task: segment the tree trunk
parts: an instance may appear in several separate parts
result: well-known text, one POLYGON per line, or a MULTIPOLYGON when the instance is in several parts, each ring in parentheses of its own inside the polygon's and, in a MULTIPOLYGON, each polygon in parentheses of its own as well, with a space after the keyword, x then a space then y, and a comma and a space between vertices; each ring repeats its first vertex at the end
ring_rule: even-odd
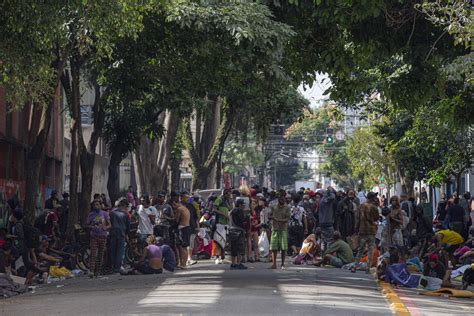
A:
POLYGON ((108 168, 108 176, 107 187, 110 199, 114 203, 120 196, 120 183, 119 170, 120 164, 122 160, 122 153, 119 148, 115 149, 115 147, 111 153, 110 161, 108 168))
POLYGON ((87 148, 84 142, 82 131, 82 129, 78 130, 78 135, 80 150, 81 181, 81 198, 79 202, 79 208, 81 211, 83 216, 81 218, 85 219, 90 208, 90 204, 91 200, 95 161, 95 154, 98 142, 103 130, 105 119, 104 101, 107 94, 101 94, 99 85, 94 82, 95 94, 95 98, 93 108, 93 129, 87 148))
POLYGON ((181 173, 180 168, 181 160, 177 159, 172 159, 170 162, 170 191, 172 191, 179 192, 181 188, 180 187, 180 181, 181 173))
POLYGON ((69 189, 70 195, 69 211, 68 222, 67 234, 72 235, 74 231, 74 225, 79 222, 78 203, 78 183, 79 163, 77 133, 77 125, 81 123, 72 119, 71 132, 71 142, 70 165, 70 185, 69 189))
POLYGON ((216 171, 215 182, 216 188, 221 188, 222 186, 222 162, 220 156, 216 164, 216 171))
POLYGON ((94 174, 95 153, 89 153, 86 149, 81 151, 79 162, 80 160, 81 180, 81 193, 80 198, 78 202, 80 213, 81 224, 84 225, 90 208, 91 199, 92 191, 92 185, 94 174))
POLYGON ((191 121, 186 121, 186 131, 185 136, 186 146, 190 154, 193 165, 193 169, 192 190, 202 189, 206 189, 215 184, 215 180, 210 183, 211 174, 214 170, 216 164, 223 149, 226 140, 230 132, 233 123, 232 106, 226 104, 219 98, 214 102, 211 115, 206 118, 203 131, 203 135, 193 135, 191 129, 191 121), (225 109, 224 114, 221 119, 221 106, 225 109), (200 149, 195 145, 200 144, 200 149), (213 131, 217 128, 217 132, 213 131))
POLYGON ((80 89, 80 74, 81 62, 73 57, 70 60, 70 73, 66 70, 61 77, 61 82, 65 91, 67 102, 70 108, 72 125, 71 126, 71 132, 70 175, 70 199, 68 223, 67 233, 71 235, 74 231, 74 225, 78 223, 78 219, 83 223, 85 222, 85 218, 79 216, 86 212, 85 210, 79 213, 78 181, 81 146, 82 127, 81 122, 81 117, 80 102, 81 98, 80 89))
POLYGON ((191 185, 192 191, 196 191, 198 189, 207 189, 208 187, 208 179, 210 175, 211 171, 209 168, 199 167, 198 168, 194 167, 193 169, 192 176, 192 183, 191 185))
POLYGON ((26 217, 30 222, 34 222, 37 197, 39 192, 41 171, 43 163, 48 136, 49 134, 52 117, 52 111, 54 102, 54 98, 52 98, 51 102, 45 107, 40 104, 32 104, 30 124, 31 128, 29 132, 29 144, 32 145, 28 150, 26 154, 25 170, 26 182, 24 207, 26 217))
POLYGON ((135 175, 137 186, 137 193, 138 197, 142 196, 144 192, 145 183, 144 182, 144 177, 141 159, 140 160, 140 155, 137 154, 137 151, 133 151, 135 152, 132 152, 132 161, 134 168, 135 175))
MULTIPOLYGON (((159 146, 159 151, 156 163, 157 168, 156 173, 157 177, 156 190, 164 190, 164 182, 168 171, 168 167, 170 162, 172 149, 177 137, 180 121, 179 114, 175 111, 167 111, 166 116, 164 120, 165 134, 160 141, 159 146)), ((179 185, 179 178, 178 180, 178 187, 179 185)), ((171 178, 169 182, 172 182, 171 178)), ((180 163, 180 160, 177 161, 180 163)), ((179 171, 179 164, 178 169, 179 171)))
POLYGON ((145 136, 143 136, 137 149, 133 154, 135 170, 135 174, 137 179, 137 187, 141 185, 141 192, 152 194, 164 189, 164 182, 167 174, 173 145, 175 142, 179 125, 179 116, 177 112, 173 111, 165 111, 158 115, 157 124, 162 124, 165 131, 163 136, 159 139, 150 139, 145 136))
POLYGON ((33 222, 35 218, 35 212, 37 197, 39 192, 41 171, 45 153, 46 145, 49 135, 54 105, 57 100, 57 91, 65 64, 65 57, 68 53, 68 50, 63 50, 57 60, 53 63, 52 67, 55 72, 55 78, 50 91, 45 91, 45 95, 50 99, 47 105, 35 103, 31 104, 30 127, 28 134, 28 149, 26 154, 25 169, 26 182, 24 207, 26 218, 33 222))
POLYGON ((461 185, 462 171, 461 173, 457 173, 455 176, 456 180, 456 191, 458 195, 458 196, 462 196, 463 192, 461 192, 461 185))

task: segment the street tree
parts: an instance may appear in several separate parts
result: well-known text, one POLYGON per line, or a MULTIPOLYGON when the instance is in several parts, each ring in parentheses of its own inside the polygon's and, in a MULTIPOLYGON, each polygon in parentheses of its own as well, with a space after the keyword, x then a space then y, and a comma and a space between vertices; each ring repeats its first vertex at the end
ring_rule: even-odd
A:
POLYGON ((95 159, 95 150, 104 128, 106 99, 108 95, 107 88, 103 86, 103 78, 104 66, 109 65, 105 61, 112 57, 112 53, 119 39, 126 37, 134 37, 142 28, 142 15, 154 1, 125 1, 103 1, 99 3, 95 1, 79 1, 67 2, 64 7, 70 22, 67 28, 67 43, 71 48, 68 58, 69 67, 65 69, 61 77, 62 86, 65 92, 67 104, 71 118, 70 189, 71 195, 70 202, 69 225, 70 231, 78 218, 84 223, 89 209, 92 191, 93 174, 95 159), (93 130, 89 142, 85 144, 81 122, 81 84, 92 87, 95 95, 94 103, 92 107, 93 119, 93 130), (78 179, 79 169, 81 173, 81 191, 80 199, 76 192, 78 192, 78 179))
POLYGON ((27 147, 25 155, 24 175, 27 180, 24 205, 26 217, 32 220, 35 214, 36 199, 39 191, 40 177, 42 167, 52 119, 53 108, 58 106, 60 77, 66 65, 67 57, 71 48, 67 43, 65 32, 68 21, 61 2, 48 4, 34 2, 16 1, 3 1, 0 5, 0 27, 2 31, 0 37, 0 84, 5 90, 6 98, 11 110, 22 109, 26 104, 30 114, 25 116, 28 120, 28 125, 27 147))

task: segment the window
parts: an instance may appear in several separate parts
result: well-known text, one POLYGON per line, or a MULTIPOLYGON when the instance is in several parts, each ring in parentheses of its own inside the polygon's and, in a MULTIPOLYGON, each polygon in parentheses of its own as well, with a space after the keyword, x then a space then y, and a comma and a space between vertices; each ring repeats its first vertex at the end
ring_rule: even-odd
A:
POLYGON ((83 126, 86 125, 91 125, 92 123, 92 107, 89 105, 82 105, 81 108, 81 123, 83 126))

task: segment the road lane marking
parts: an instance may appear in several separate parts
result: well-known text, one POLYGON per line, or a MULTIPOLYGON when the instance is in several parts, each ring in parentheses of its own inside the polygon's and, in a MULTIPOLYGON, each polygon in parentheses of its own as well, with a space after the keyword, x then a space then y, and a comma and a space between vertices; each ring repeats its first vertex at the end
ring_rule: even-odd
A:
POLYGON ((398 295, 393 289, 390 284, 387 283, 379 280, 377 280, 377 282, 381 289, 381 292, 384 296, 388 302, 391 309, 394 313, 395 315, 400 316, 409 316, 411 315, 409 311, 401 299, 398 295))

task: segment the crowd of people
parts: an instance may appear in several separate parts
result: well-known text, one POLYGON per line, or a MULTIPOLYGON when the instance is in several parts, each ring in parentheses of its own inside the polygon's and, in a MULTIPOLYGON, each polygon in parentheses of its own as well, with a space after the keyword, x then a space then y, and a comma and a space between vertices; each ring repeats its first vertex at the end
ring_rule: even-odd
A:
MULTIPOLYGON (((246 263, 268 262, 271 269, 285 269, 287 261, 297 264, 328 265, 353 271, 364 270, 368 273, 373 266, 379 277, 387 281, 407 286, 432 284, 435 278, 442 287, 456 287, 451 278, 452 272, 462 267, 462 286, 466 288, 473 283, 474 263, 474 201, 467 192, 460 198, 455 192, 448 200, 444 195, 437 207, 437 213, 434 219, 425 189, 413 197, 403 194, 388 199, 373 192, 337 191, 333 188, 313 190, 302 188, 298 192, 274 191, 256 186, 250 188, 244 185, 237 189, 224 189, 220 194, 203 197, 199 192, 160 192, 152 196, 144 195, 138 198, 130 187, 126 195, 112 204, 104 194, 95 194, 84 227, 87 234, 87 259, 87 270, 91 278, 107 273, 134 274, 153 274, 186 269, 203 259, 214 259, 216 264, 228 264, 231 270, 247 270, 246 263)), ((69 201, 67 192, 61 201, 54 190, 45 204, 45 210, 39 214, 33 224, 29 223, 19 205, 10 205, 8 221, 0 230, 0 274, 10 271, 14 274, 26 277, 27 283, 44 281, 53 267, 61 266, 70 269, 76 269, 78 250, 76 236, 68 236, 67 228, 69 201), (21 268, 18 263, 21 257, 21 268)))

